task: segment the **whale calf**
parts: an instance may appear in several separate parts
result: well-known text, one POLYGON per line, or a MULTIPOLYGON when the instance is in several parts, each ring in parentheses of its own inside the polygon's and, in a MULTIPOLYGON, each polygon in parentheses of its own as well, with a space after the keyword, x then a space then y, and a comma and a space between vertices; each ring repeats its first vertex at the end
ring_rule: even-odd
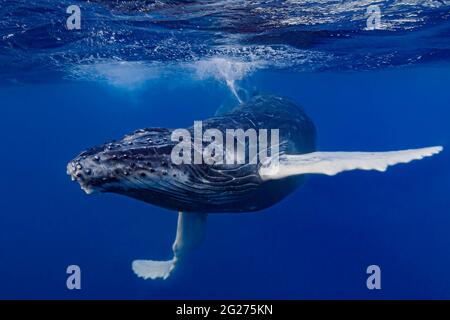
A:
MULTIPOLYGON (((340 172, 359 169, 385 171, 388 166, 423 158, 441 152, 442 146, 397 151, 377 152, 316 152, 316 128, 303 109, 289 99, 271 95, 257 95, 246 102, 202 122, 204 130, 214 129, 224 133, 230 129, 255 130, 276 128, 279 133, 276 154, 272 154, 263 162, 225 163, 215 164, 173 163, 172 152, 180 141, 172 141, 173 129, 159 128, 140 129, 116 141, 91 148, 83 152, 67 164, 67 173, 88 193, 99 192, 120 194, 171 210, 179 212, 176 237, 173 247, 173 258, 167 261, 133 260, 132 268, 137 275, 146 279, 167 278, 184 255, 199 244, 203 238, 207 213, 239 213, 257 211, 270 207, 280 201, 303 183, 307 174, 319 174, 334 175, 340 172)), ((186 128, 195 137, 194 127, 186 128)), ((245 140, 244 153, 250 143, 245 140)))

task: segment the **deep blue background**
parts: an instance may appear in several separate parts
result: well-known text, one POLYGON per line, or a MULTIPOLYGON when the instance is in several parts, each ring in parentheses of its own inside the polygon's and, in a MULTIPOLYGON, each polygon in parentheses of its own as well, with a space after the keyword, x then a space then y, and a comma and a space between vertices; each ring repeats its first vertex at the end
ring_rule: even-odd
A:
MULTIPOLYGON (((448 148, 438 156, 389 169, 386 173, 354 171, 333 177, 314 176, 299 190, 271 209, 252 214, 209 215, 206 243, 166 281, 145 281, 135 276, 131 269, 131 260, 169 258, 176 227, 176 214, 165 210, 116 195, 86 195, 66 175, 65 164, 83 149, 121 136, 138 128, 156 126, 183 127, 211 115, 229 94, 225 85, 212 81, 198 81, 173 77, 151 81, 137 90, 118 88, 99 83, 82 82, 0 87, 1 180, 0 191, 0 298, 382 298, 450 298, 450 169, 448 148), (82 291, 66 290, 66 266, 77 263, 82 269, 82 291), (366 287, 366 267, 372 264, 380 265, 382 272, 382 291, 369 291, 366 287)), ((450 68, 447 64, 426 67, 355 73, 298 73, 262 71, 252 75, 247 82, 263 91, 291 97, 304 107, 315 122, 319 136, 318 147, 322 150, 386 150, 438 145, 448 147, 450 135, 450 68)))

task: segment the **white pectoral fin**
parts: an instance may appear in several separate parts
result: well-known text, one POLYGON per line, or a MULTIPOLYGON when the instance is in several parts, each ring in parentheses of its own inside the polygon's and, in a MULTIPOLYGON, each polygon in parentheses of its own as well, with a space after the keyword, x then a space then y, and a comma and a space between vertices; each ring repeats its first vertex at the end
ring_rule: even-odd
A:
POLYGON ((165 261, 145 260, 134 260, 132 263, 132 268, 136 275, 142 278, 147 279, 159 279, 157 278, 167 279, 171 273, 174 269, 176 264, 176 260, 174 256, 174 259, 165 261))
POLYGON ((414 160, 417 160, 434 155, 442 151, 444 147, 438 146, 425 148, 383 152, 316 152, 299 155, 283 155, 279 157, 278 161, 269 162, 259 168, 259 174, 263 180, 279 179, 295 175, 308 174, 317 174, 334 175, 344 171, 355 170, 370 170, 385 171, 390 166, 402 163, 407 163, 414 160))
POLYGON ((198 213, 187 213, 179 212, 176 237, 172 247, 173 253, 173 259, 164 261, 150 260, 136 260, 132 262, 132 268, 136 275, 145 279, 167 279, 174 270, 181 257, 200 244, 203 239, 206 225, 206 214, 198 213))

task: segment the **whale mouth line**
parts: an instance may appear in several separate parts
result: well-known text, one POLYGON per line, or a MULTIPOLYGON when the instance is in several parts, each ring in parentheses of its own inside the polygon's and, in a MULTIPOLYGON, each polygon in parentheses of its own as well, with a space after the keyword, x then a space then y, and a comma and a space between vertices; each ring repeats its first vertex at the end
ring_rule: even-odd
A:
POLYGON ((101 193, 101 188, 96 186, 94 186, 87 181, 84 176, 84 175, 81 174, 77 168, 73 166, 69 163, 67 166, 67 170, 66 173, 70 176, 72 181, 77 181, 80 186, 80 188, 87 194, 101 193))

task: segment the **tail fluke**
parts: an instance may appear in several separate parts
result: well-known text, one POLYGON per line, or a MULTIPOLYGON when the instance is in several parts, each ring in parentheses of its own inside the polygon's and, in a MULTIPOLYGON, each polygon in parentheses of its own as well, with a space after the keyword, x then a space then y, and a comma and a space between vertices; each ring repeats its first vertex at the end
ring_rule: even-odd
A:
POLYGON ((427 148, 382 152, 316 152, 298 155, 283 155, 279 157, 278 161, 269 161, 260 167, 259 172, 262 179, 266 180, 279 179, 295 175, 306 174, 317 174, 334 175, 344 171, 355 170, 371 170, 384 171, 390 166, 402 163, 407 163, 414 160, 417 160, 437 154, 443 150, 443 146, 436 146, 427 148))

